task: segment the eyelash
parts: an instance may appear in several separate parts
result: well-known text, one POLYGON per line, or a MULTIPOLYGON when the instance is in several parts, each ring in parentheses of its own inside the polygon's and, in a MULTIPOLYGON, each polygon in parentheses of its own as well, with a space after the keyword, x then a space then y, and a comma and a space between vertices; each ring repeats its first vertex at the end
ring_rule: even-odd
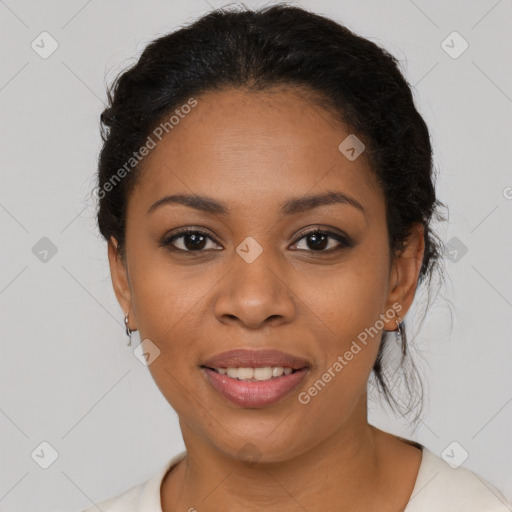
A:
MULTIPOLYGON (((300 241, 309 236, 318 234, 327 236, 336 240, 341 244, 337 247, 326 250, 308 250, 300 249, 300 251, 323 254, 328 254, 339 251, 343 249, 352 247, 352 241, 346 236, 326 230, 316 228, 302 234, 292 245, 296 245, 300 241)), ((170 236, 165 237, 160 241, 159 245, 175 252, 192 253, 196 253, 207 252, 204 249, 195 251, 192 250, 178 249, 171 244, 176 240, 188 234, 198 234, 211 240, 218 245, 220 245, 216 240, 207 233, 199 229, 186 228, 170 236)))

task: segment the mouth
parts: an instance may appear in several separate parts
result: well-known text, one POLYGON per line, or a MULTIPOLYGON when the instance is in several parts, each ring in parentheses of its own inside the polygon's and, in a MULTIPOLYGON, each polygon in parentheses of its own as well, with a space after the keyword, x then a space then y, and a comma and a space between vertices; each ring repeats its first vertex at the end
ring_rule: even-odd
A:
POLYGON ((312 367, 307 360, 293 355, 273 350, 262 350, 258 351, 239 349, 219 354, 209 359, 200 365, 200 369, 213 390, 230 403, 242 408, 263 408, 277 403, 288 397, 301 386, 312 367))
POLYGON ((214 370, 218 373, 225 374, 231 377, 244 379, 254 377, 258 379, 260 375, 265 380, 273 376, 278 377, 291 371, 300 370, 306 367, 310 367, 309 361, 304 358, 291 354, 276 350, 253 350, 240 348, 221 353, 211 357, 205 361, 203 361, 201 366, 214 370), (250 375, 251 369, 256 371, 255 375, 250 375), (284 372, 279 372, 281 367, 284 372), (268 375, 270 370, 273 375, 268 375), (230 367, 232 369, 229 374, 230 367), (236 373, 233 369, 237 369, 236 373))
MULTIPOLYGON (((262 408, 270 406, 279 402, 288 397, 301 386, 309 371, 310 370, 306 367, 292 371, 289 367, 287 373, 277 377, 271 377, 265 380, 259 380, 253 377, 252 378, 240 379, 237 377, 230 377, 227 373, 223 374, 214 369, 202 366, 201 370, 205 376, 207 381, 213 390, 230 403, 243 408, 262 408)), ((247 368, 228 368, 225 372, 234 371, 243 371, 247 368)), ((258 368, 250 368, 250 370, 258 370, 258 368)))
POLYGON ((217 368, 205 366, 200 367, 213 371, 220 375, 225 375, 229 378, 247 382, 263 382, 280 378, 300 371, 307 368, 307 366, 297 369, 288 367, 278 366, 250 367, 217 367, 217 368))

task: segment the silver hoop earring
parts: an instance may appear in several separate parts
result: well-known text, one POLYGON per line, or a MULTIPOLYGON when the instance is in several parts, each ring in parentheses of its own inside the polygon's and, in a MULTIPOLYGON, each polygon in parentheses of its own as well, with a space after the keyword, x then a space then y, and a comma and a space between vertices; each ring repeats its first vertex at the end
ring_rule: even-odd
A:
POLYGON ((406 354, 406 344, 403 323, 402 319, 398 316, 398 320, 395 320, 396 324, 397 324, 396 337, 397 341, 400 342, 402 355, 405 356, 406 354))
POLYGON ((129 328, 128 323, 128 314, 126 314, 124 320, 126 333, 129 338, 129 342, 128 340, 127 346, 131 346, 131 334, 133 331, 129 328))

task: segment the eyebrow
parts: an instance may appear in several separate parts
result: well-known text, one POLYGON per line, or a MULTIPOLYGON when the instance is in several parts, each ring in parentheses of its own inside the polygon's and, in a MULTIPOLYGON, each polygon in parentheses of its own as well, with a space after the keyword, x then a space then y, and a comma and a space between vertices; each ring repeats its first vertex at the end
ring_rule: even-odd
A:
MULTIPOLYGON (((322 194, 303 196, 290 199, 284 202, 281 206, 281 216, 291 216, 323 206, 334 204, 344 204, 353 206, 365 214, 363 206, 354 198, 344 193, 340 192, 329 191, 322 194)), ((179 204, 199 210, 210 214, 226 216, 230 214, 230 209, 224 204, 213 198, 207 196, 178 194, 166 196, 156 201, 149 209, 147 214, 151 213, 161 206, 168 204, 179 204)))

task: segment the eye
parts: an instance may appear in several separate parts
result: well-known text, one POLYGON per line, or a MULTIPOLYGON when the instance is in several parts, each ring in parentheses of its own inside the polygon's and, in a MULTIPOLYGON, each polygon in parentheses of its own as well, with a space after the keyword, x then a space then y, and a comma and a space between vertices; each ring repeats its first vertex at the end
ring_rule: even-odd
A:
MULTIPOLYGON (((167 247, 174 251, 189 252, 204 252, 204 249, 209 249, 220 250, 215 248, 217 242, 206 232, 196 229, 185 229, 164 238, 159 243, 160 246, 167 247), (213 247, 208 247, 208 240, 213 242, 213 247)), ((299 250, 304 250, 308 252, 316 252, 329 253, 353 246, 351 240, 346 236, 337 233, 316 228, 302 235, 295 243, 293 247, 299 245, 302 240, 306 240, 306 248, 302 248, 298 247, 299 250), (329 240, 339 243, 333 247, 329 247, 329 240)))
POLYGON ((340 234, 329 231, 323 231, 317 228, 306 233, 293 245, 299 244, 301 240, 306 240, 305 244, 313 249, 310 251, 306 248, 299 248, 299 250, 305 250, 309 252, 317 252, 329 253, 346 248, 351 247, 352 243, 349 238, 340 234), (338 245, 334 244, 334 247, 331 247, 325 250, 329 245, 329 239, 336 241, 338 245))
POLYGON ((168 247, 172 250, 187 252, 205 252, 201 250, 207 248, 207 239, 217 244, 210 235, 203 231, 195 229, 187 229, 163 238, 159 245, 168 247), (179 240, 184 239, 179 242, 181 247, 176 246, 174 242, 179 240))

